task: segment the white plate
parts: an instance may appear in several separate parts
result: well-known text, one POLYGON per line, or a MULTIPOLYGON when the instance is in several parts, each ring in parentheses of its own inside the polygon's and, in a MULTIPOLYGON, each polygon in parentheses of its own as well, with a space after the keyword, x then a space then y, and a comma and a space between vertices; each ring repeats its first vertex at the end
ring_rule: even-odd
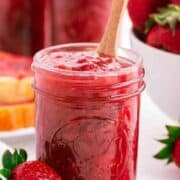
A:
POLYGON ((26 128, 22 129, 13 131, 8 131, 4 132, 0 131, 0 140, 14 140, 21 139, 22 141, 22 138, 27 138, 25 137, 33 136, 35 133, 35 129, 33 128, 26 128))

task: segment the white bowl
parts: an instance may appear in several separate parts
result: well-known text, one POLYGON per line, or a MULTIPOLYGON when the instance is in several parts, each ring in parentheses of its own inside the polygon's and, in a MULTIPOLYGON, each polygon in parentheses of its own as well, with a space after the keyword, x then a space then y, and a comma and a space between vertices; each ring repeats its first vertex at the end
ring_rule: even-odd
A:
POLYGON ((131 44, 132 48, 141 54, 144 60, 145 74, 146 88, 147 92, 155 103, 171 118, 175 120, 179 120, 180 118, 180 55, 175 54, 166 52, 165 51, 154 48, 146 44, 137 38, 133 31, 131 31, 130 40, 131 38, 131 44))

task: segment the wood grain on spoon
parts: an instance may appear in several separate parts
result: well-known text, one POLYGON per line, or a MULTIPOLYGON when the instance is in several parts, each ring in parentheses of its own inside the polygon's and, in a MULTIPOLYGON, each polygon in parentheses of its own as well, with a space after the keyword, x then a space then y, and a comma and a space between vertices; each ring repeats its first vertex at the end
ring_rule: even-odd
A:
POLYGON ((112 7, 111 11, 107 25, 105 32, 100 43, 98 48, 97 49, 98 53, 113 56, 117 56, 118 45, 119 39, 119 28, 120 30, 122 16, 127 5, 127 0, 113 0, 112 3, 112 7))

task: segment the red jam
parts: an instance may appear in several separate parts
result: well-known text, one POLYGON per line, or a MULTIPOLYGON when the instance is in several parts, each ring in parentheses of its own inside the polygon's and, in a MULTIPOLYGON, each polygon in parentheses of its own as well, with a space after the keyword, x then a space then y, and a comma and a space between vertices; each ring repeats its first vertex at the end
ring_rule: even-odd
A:
POLYGON ((89 51, 87 52, 66 52, 58 53, 58 56, 54 56, 52 60, 48 62, 47 60, 47 62, 50 68, 51 67, 56 68, 64 70, 73 71, 79 71, 92 72, 96 72, 119 71, 120 68, 130 67, 132 64, 132 63, 124 59, 117 58, 109 56, 103 55, 99 56, 99 54, 93 51, 89 51))
POLYGON ((96 53, 82 48, 80 52, 64 50, 59 46, 58 52, 49 50, 43 51, 36 55, 33 65, 35 73, 36 105, 37 103, 36 126, 37 158, 46 162, 53 167, 54 167, 64 180, 136 180, 136 165, 138 137, 139 107, 140 105, 140 93, 143 88, 143 69, 141 65, 138 66, 134 61, 126 60, 132 56, 115 58, 106 56, 100 56, 96 53))

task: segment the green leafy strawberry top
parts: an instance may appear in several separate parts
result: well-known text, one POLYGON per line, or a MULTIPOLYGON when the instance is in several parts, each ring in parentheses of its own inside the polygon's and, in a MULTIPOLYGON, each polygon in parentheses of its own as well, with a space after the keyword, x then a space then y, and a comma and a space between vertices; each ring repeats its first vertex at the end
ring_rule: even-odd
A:
POLYGON ((167 163, 169 163, 173 161, 172 153, 174 146, 175 143, 178 138, 180 138, 180 126, 166 126, 166 128, 168 132, 167 138, 158 140, 161 143, 165 145, 163 149, 157 153, 154 157, 158 159, 165 159, 163 160, 167 159, 167 163))
POLYGON ((11 172, 17 165, 22 163, 26 161, 27 159, 27 154, 25 150, 21 149, 17 150, 16 148, 12 154, 9 150, 5 151, 2 157, 2 163, 3 167, 4 168, 0 169, 0 180, 2 180, 1 176, 2 177, 3 177, 8 180, 9 180, 11 172))
POLYGON ((160 25, 161 26, 169 25, 169 26, 172 30, 173 31, 174 31, 178 22, 180 22, 180 6, 176 5, 170 5, 166 7, 164 7, 159 9, 157 13, 150 15, 150 18, 146 21, 145 26, 145 33, 147 33, 152 27, 153 26, 156 24, 160 25))

